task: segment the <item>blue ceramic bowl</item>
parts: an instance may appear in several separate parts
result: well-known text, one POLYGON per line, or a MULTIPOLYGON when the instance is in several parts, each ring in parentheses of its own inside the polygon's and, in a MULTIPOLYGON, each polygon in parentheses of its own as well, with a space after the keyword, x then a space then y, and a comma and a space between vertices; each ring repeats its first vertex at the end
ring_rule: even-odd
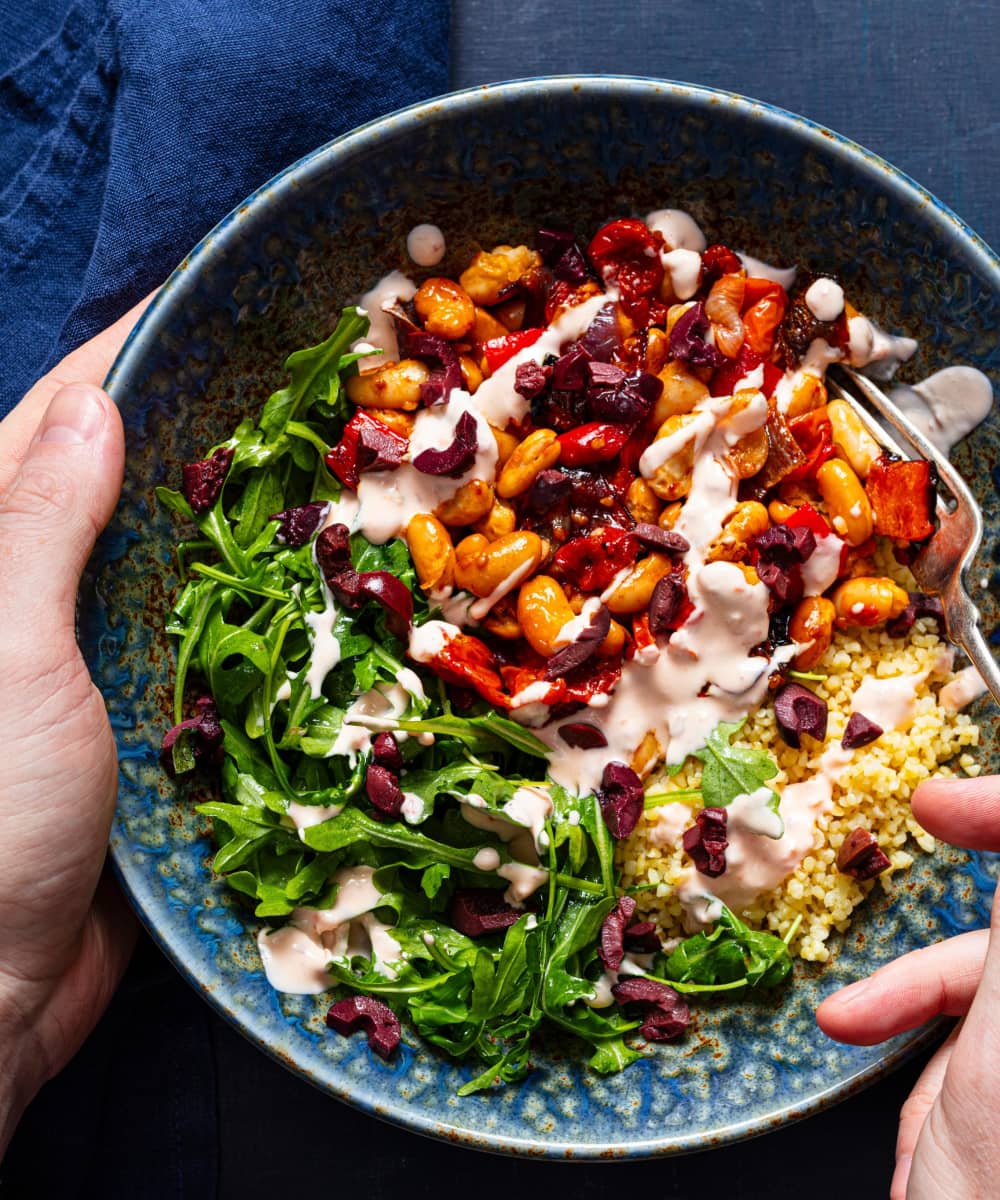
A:
MULTIPOLYGON (((986 922, 994 871, 989 861, 945 848, 894 879, 891 904, 876 891, 824 969, 799 966, 794 986, 766 999, 703 1006, 694 1036, 607 1080, 587 1072, 580 1046, 551 1039, 524 1085, 460 1100, 454 1091, 469 1074, 407 1034, 395 1063, 373 1058, 362 1037, 340 1038, 324 1031, 322 999, 278 996, 263 977, 252 935, 255 923, 211 873, 205 824, 157 768, 157 748, 169 720, 172 653, 161 627, 176 583, 173 521, 153 500, 154 484, 177 481, 180 463, 197 458, 281 383, 284 356, 327 335, 341 306, 392 267, 406 268, 405 233, 418 221, 438 223, 450 246, 445 268, 461 267, 477 243, 519 242, 547 219, 588 232, 609 218, 667 206, 689 209, 710 237, 775 261, 822 264, 839 272, 858 304, 887 326, 919 337, 918 374, 958 361, 979 365, 1000 384, 1000 263, 984 244, 932 196, 867 151, 805 120, 737 96, 658 81, 603 77, 530 80, 464 92, 398 112, 328 144, 269 182, 221 222, 182 262, 138 325, 110 374, 108 386, 123 411, 129 446, 124 496, 96 557, 82 608, 81 636, 92 671, 105 695, 118 740, 122 777, 111 846, 122 884, 151 932, 193 986, 254 1043, 332 1095, 417 1131, 491 1150, 551 1157, 634 1157, 699 1149, 760 1132, 827 1106, 881 1075, 929 1036, 925 1031, 873 1049, 838 1046, 819 1033, 812 1015, 820 998, 899 953, 986 922)), ((991 481, 1000 425, 996 414, 959 450, 958 462, 979 490, 992 538, 998 530, 998 494, 991 481)), ((991 542, 977 577, 995 560, 991 542)))

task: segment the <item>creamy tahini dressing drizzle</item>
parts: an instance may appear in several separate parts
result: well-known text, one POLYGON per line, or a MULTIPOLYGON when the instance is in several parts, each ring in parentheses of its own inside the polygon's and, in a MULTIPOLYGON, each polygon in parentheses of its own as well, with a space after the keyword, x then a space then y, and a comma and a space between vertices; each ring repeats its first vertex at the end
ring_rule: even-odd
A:
POLYGON ((617 300, 617 289, 611 288, 604 293, 590 298, 580 304, 570 308, 544 330, 536 342, 517 353, 479 386, 473 401, 475 408, 492 424, 502 429, 512 420, 521 420, 529 410, 530 402, 514 390, 517 366, 523 363, 541 363, 549 353, 558 356, 566 345, 583 335, 603 307, 617 300))
POLYGON ((703 232, 691 216, 682 210, 662 209, 648 213, 643 220, 649 229, 661 233, 670 249, 684 249, 700 253, 706 249, 707 242, 703 232))
POLYGON ((912 386, 896 386, 891 393, 891 399, 936 447, 946 454, 988 416, 993 404, 993 390, 989 378, 979 370, 966 366, 953 366, 941 370, 912 386))
POLYGON ((297 909, 286 926, 274 932, 260 931, 256 940, 268 981, 276 990, 298 994, 319 994, 332 984, 326 967, 329 960, 356 954, 373 959, 376 970, 390 978, 397 974, 390 965, 402 957, 401 947, 391 935, 391 928, 378 921, 372 914, 383 895, 373 883, 374 868, 367 866, 342 868, 332 877, 339 887, 334 907, 325 910, 297 909))
POLYGON ((927 679, 928 671, 882 678, 867 677, 856 690, 852 698, 851 713, 857 712, 867 717, 881 727, 884 732, 908 729, 915 719, 916 711, 917 690, 927 679))
POLYGON ((451 499, 462 486, 473 479, 493 480, 497 457, 496 441, 478 403, 465 392, 454 388, 447 404, 421 410, 417 413, 409 444, 408 461, 392 471, 366 473, 361 476, 357 491, 359 507, 354 526, 371 542, 379 544, 403 535, 411 518, 418 513, 431 513, 446 501, 451 499), (411 461, 426 449, 444 449, 453 442, 458 421, 466 411, 476 419, 477 435, 477 452, 473 464, 460 477, 436 476, 417 471, 411 461))
MULTIPOLYGON (((402 681, 390 684, 380 683, 354 700, 345 712, 342 725, 330 749, 324 757, 346 756, 352 767, 356 764, 359 754, 366 754, 370 751, 373 732, 395 729, 400 719, 406 714, 411 704, 411 694, 402 681)), ((419 698, 423 698, 423 690, 416 673, 408 672, 420 690, 419 698)))
POLYGON ((363 360, 363 366, 366 371, 381 365, 385 362, 399 360, 399 351, 394 320, 386 310, 391 308, 399 301, 410 301, 417 291, 414 283, 399 271, 394 271, 381 279, 370 291, 363 294, 359 307, 368 315, 370 327, 363 344, 355 343, 352 349, 378 348, 381 353, 367 357, 363 360))
POLYGON ((938 701, 941 706, 950 710, 960 710, 988 692, 987 685, 975 666, 969 665, 958 672, 954 679, 941 688, 938 694, 938 701))
POLYGON ((816 821, 829 805, 831 796, 830 783, 823 777, 785 786, 780 798, 779 811, 784 830, 780 838, 754 830, 753 823, 761 820, 759 799, 740 797, 733 801, 727 826, 726 872, 715 878, 704 877, 692 866, 683 872, 675 890, 693 927, 713 923, 721 914, 720 901, 738 913, 763 892, 773 890, 795 869, 814 844, 816 821), (747 809, 754 815, 746 820, 747 809))
POLYGON ((413 227, 408 234, 406 243, 408 255, 415 264, 426 267, 436 265, 443 259, 446 248, 445 238, 440 228, 433 224, 422 223, 413 227))

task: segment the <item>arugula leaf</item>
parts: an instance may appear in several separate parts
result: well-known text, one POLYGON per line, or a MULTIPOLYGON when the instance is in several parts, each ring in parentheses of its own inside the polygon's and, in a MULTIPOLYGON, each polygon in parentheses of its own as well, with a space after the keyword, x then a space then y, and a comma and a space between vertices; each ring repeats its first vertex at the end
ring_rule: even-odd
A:
MULTIPOLYGON (((751 794, 779 773, 777 764, 765 750, 732 745, 731 741, 745 722, 734 723, 720 722, 708 737, 705 748, 693 752, 704 764, 701 786, 705 807, 727 807, 738 795, 751 794)), ((778 813, 779 795, 772 790, 772 799, 768 806, 773 812, 778 813)))
POLYGON ((664 966, 664 982, 683 992, 725 991, 745 986, 773 987, 785 980, 791 970, 791 958, 786 941, 766 932, 752 930, 723 904, 721 916, 711 934, 699 933, 685 940, 669 955, 664 966))
POLYGON ((273 394, 265 405, 258 425, 270 442, 283 435, 289 421, 299 418, 317 401, 334 404, 339 392, 339 372, 343 368, 342 359, 347 355, 351 342, 363 337, 369 326, 368 318, 360 314, 358 308, 345 308, 333 333, 323 342, 318 345, 292 353, 285 362, 285 370, 291 375, 289 384, 273 394))

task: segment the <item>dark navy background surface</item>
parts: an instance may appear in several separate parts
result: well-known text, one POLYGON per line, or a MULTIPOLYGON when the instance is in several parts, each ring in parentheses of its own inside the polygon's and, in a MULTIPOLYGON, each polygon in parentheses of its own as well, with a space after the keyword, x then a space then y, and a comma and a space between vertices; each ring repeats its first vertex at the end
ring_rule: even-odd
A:
MULTIPOLYGON (((144 939, 112 1009, 76 1060, 30 1108, 0 1173, 0 1197, 182 1199, 310 1195, 433 1198, 470 1190, 481 1200, 563 1189, 584 1200, 621 1188, 666 1200, 725 1196, 737 1200, 807 1195, 813 1200, 865 1200, 887 1196, 898 1109, 920 1069, 919 1061, 827 1113, 754 1141, 683 1159, 610 1166, 573 1166, 491 1158, 401 1132, 328 1099, 259 1054, 216 1017, 144 939)), ((599 72, 655 75, 741 92, 802 113, 874 149, 934 192, 995 247, 1000 247, 1000 106, 994 85, 996 51, 1000 44, 1000 4, 986 0, 947 5, 938 0, 728 1, 681 5, 642 0, 455 0, 452 17, 451 80, 454 87, 544 73, 599 72)), ((1 0, 0 72, 55 30, 68 3, 1 0)), ((832 246, 830 255, 850 254, 850 246, 832 246)))

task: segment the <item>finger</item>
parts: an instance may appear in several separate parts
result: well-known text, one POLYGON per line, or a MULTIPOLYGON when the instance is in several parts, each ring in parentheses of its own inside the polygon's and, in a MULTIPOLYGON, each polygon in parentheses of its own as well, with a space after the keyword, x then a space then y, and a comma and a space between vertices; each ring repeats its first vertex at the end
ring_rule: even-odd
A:
POLYGON ((912 810, 917 821, 931 834, 952 844, 972 849, 1000 850, 1000 776, 987 776, 979 778, 959 779, 936 778, 920 783, 912 798, 912 810))
POLYGON ((124 454, 122 423, 116 407, 105 392, 92 384, 76 383, 57 390, 43 416, 15 477, 0 497, 0 619, 5 629, 2 650, 5 687, 10 687, 18 675, 44 680, 46 670, 58 670, 75 655, 74 619, 76 595, 80 576, 97 536, 112 514, 122 481, 124 454))
POLYGON ((987 930, 976 930, 909 953, 881 968, 868 978, 832 994, 817 1009, 817 1021, 827 1036, 853 1044, 868 1045, 878 1043, 940 1015, 963 1015, 971 1004, 982 974, 989 934, 987 930))
POLYGON ((941 1091, 945 1076, 959 1033, 957 1028, 938 1049, 928 1062, 901 1109, 895 1153, 896 1164, 890 1190, 890 1200, 905 1200, 913 1156, 926 1119, 941 1091))
POLYGON ((25 455, 44 413, 57 391, 71 383, 82 382, 100 386, 132 329, 156 293, 152 292, 107 329, 71 353, 31 388, 22 400, 0 423, 0 493, 8 487, 25 455))
POLYGON ((997 1067, 1000 1062, 1000 1022, 996 1019, 1000 1008, 1000 890, 994 897, 988 948, 979 985, 964 1022, 962 1035, 955 1049, 942 1103, 948 1110, 949 1119, 953 1128, 975 1127, 981 1115, 979 1107, 983 1094, 994 1094, 997 1067))

